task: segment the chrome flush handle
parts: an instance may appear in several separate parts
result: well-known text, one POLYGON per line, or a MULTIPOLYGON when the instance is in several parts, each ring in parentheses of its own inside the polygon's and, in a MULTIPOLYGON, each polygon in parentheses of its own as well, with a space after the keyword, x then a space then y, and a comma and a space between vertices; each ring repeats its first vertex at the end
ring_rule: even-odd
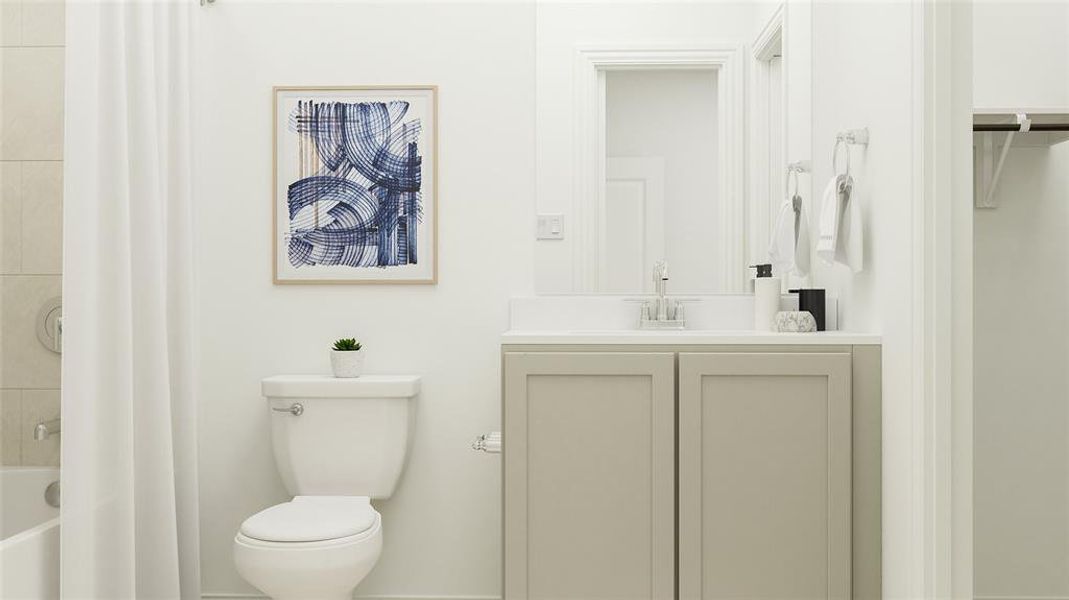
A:
POLYGON ((304 408, 302 404, 298 403, 293 403, 292 405, 286 408, 273 408, 270 410, 277 412, 287 412, 294 416, 300 416, 304 413, 304 408))

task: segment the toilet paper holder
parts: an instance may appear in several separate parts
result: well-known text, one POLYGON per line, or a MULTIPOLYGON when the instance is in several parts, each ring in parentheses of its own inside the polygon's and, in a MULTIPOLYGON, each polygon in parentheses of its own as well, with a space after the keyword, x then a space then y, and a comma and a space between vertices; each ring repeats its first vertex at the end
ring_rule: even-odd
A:
POLYGON ((472 450, 481 451, 489 453, 501 453, 502 449, 502 437, 501 432, 494 431, 477 437, 472 444, 472 450))

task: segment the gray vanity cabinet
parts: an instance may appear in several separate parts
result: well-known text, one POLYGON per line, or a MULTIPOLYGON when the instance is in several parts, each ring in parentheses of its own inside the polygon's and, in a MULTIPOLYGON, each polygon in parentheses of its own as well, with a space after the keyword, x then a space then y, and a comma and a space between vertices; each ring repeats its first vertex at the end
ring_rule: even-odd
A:
POLYGON ((880 354, 879 345, 739 346, 546 346, 503 347, 504 595, 507 600, 627 599, 682 600, 773 599, 878 600, 881 596, 881 447, 880 354))
POLYGON ((679 353, 679 597, 683 599, 773 598, 782 599, 847 599, 851 597, 851 353, 679 353))
POLYGON ((504 355, 504 407, 505 597, 511 600, 620 599, 672 599, 675 585, 674 458, 675 446, 674 353, 510 353, 504 355))

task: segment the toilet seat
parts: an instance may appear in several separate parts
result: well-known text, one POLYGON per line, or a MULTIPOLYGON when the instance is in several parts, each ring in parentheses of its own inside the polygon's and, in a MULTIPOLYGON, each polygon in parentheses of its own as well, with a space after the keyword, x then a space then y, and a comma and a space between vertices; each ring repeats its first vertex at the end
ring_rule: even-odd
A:
POLYGON ((233 553, 238 572, 250 583, 275 600, 350 600, 353 588, 371 571, 381 554, 382 544, 381 516, 371 506, 368 497, 336 497, 296 497, 293 501, 269 507, 246 520, 234 538, 233 553))
POLYGON ((297 496, 292 501, 272 506, 251 516, 242 523, 239 534, 248 543, 263 542, 271 544, 313 544, 323 542, 340 542, 349 538, 357 538, 377 525, 380 517, 371 505, 368 496, 297 496))

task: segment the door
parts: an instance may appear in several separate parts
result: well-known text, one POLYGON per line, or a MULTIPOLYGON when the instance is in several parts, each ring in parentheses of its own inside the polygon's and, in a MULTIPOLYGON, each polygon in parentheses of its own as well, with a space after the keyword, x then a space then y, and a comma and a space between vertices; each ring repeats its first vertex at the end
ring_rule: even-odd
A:
POLYGON ((508 353, 504 357, 504 468, 505 598, 509 600, 624 599, 669 599, 674 597, 675 564, 674 513, 674 354, 665 353, 508 353))
POLYGON ((851 597, 851 361, 849 353, 681 353, 679 357, 679 596, 683 599, 771 598, 782 599, 846 599, 851 597))
POLYGON ((604 246, 599 250, 600 291, 607 293, 653 292, 652 274, 654 263, 666 258, 664 234, 664 159, 652 157, 611 157, 606 159, 606 185, 600 237, 604 246))

